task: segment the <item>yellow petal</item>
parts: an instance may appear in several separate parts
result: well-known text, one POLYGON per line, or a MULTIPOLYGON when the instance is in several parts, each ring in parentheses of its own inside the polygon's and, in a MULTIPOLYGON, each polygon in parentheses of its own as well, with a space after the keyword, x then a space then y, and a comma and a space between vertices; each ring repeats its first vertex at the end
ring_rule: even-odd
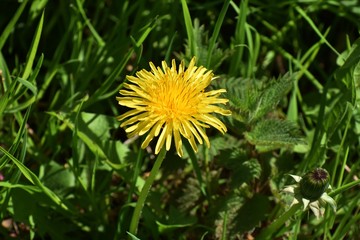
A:
POLYGON ((174 138, 176 150, 179 156, 181 157, 183 156, 182 143, 181 137, 178 130, 176 129, 174 129, 174 138))
POLYGON ((198 149, 193 136, 191 136, 188 140, 191 146, 195 153, 196 152, 198 151, 198 149))
POLYGON ((168 126, 166 123, 160 135, 155 148, 155 154, 158 154, 160 150, 164 144, 166 138, 168 134, 168 126))

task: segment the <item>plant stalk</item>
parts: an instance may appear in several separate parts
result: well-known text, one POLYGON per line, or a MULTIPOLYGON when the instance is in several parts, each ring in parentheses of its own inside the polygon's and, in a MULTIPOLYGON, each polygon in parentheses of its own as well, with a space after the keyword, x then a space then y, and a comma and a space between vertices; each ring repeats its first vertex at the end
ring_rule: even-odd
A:
POLYGON ((152 168, 149 176, 146 180, 144 185, 141 191, 137 202, 133 214, 130 225, 129 231, 131 234, 136 235, 141 214, 143 208, 147 197, 153 182, 154 182, 156 176, 165 157, 166 153, 165 147, 163 147, 158 155, 152 168))

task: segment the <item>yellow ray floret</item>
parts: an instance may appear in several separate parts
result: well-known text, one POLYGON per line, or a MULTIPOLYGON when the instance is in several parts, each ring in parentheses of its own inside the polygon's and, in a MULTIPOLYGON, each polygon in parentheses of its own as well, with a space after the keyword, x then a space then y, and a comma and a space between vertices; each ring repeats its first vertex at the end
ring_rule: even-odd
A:
POLYGON ((182 60, 178 70, 174 59, 170 68, 164 60, 162 63, 162 68, 156 66, 150 61, 151 72, 144 70, 137 71, 136 76, 126 76, 129 82, 124 84, 124 88, 120 92, 121 96, 116 98, 119 104, 132 109, 119 116, 118 120, 122 121, 120 126, 124 127, 129 136, 142 135, 147 134, 142 144, 141 148, 146 148, 154 137, 159 137, 155 149, 155 154, 158 154, 161 148, 165 145, 166 150, 170 150, 172 139, 174 139, 176 150, 180 158, 183 154, 182 147, 182 137, 188 140, 194 151, 198 151, 196 141, 201 144, 204 142, 210 148, 210 143, 204 128, 214 127, 224 134, 227 130, 226 126, 217 118, 211 113, 217 113, 223 115, 230 115, 231 111, 220 108, 217 104, 224 104, 229 101, 224 98, 219 98, 220 94, 227 91, 224 89, 215 90, 204 92, 214 78, 214 74, 202 66, 195 67, 195 57, 191 60, 187 70, 182 60))

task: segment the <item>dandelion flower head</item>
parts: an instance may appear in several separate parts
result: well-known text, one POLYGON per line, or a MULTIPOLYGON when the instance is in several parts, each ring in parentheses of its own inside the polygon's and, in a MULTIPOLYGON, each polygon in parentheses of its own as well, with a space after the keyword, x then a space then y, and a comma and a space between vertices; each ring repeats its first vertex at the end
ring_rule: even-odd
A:
POLYGON ((174 140, 177 153, 180 157, 183 155, 182 144, 182 137, 188 140, 191 146, 196 153, 197 147, 196 141, 201 144, 205 143, 210 148, 210 143, 204 128, 214 127, 224 134, 227 130, 226 126, 217 118, 211 113, 217 113, 223 115, 230 115, 231 112, 220 107, 218 104, 225 104, 228 99, 218 97, 227 90, 223 89, 205 91, 214 78, 214 74, 209 70, 202 66, 199 67, 195 66, 195 56, 190 62, 186 70, 184 61, 182 60, 177 70, 175 59, 171 61, 171 67, 167 65, 165 61, 162 61, 162 68, 156 67, 151 61, 150 64, 151 71, 143 70, 138 71, 135 76, 127 76, 128 83, 124 83, 123 87, 120 91, 121 96, 116 98, 119 104, 130 108, 129 111, 119 116, 117 120, 122 121, 120 126, 124 128, 127 133, 129 138, 134 136, 147 134, 141 146, 143 148, 147 147, 154 137, 159 137, 155 149, 157 155, 165 143, 167 152, 170 149, 173 138, 174 140))
POLYGON ((304 212, 308 207, 312 210, 316 217, 324 216, 325 208, 327 202, 332 208, 335 213, 336 211, 336 203, 334 199, 327 194, 327 190, 331 190, 330 181, 330 176, 328 172, 324 169, 320 168, 316 168, 308 172, 302 177, 295 175, 290 175, 298 184, 286 186, 282 191, 293 195, 293 199, 291 205, 292 206, 299 203, 303 203, 303 208, 304 212))

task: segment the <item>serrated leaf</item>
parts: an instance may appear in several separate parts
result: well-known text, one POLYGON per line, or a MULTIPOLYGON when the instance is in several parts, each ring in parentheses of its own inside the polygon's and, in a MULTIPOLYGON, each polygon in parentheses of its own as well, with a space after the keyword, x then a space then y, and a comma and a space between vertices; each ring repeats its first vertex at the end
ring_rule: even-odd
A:
POLYGON ((240 143, 238 139, 230 135, 226 134, 226 135, 217 136, 213 138, 210 139, 210 145, 211 145, 210 149, 207 149, 207 147, 203 145, 200 145, 199 148, 198 155, 200 159, 205 159, 206 157, 204 154, 208 152, 208 156, 207 156, 209 159, 213 159, 215 156, 219 155, 220 152, 227 149, 231 149, 236 148, 240 146, 240 143))
POLYGON ((219 156, 219 163, 223 164, 228 169, 232 171, 230 185, 231 183, 233 190, 244 183, 248 183, 251 181, 260 177, 262 170, 261 166, 257 159, 249 159, 248 155, 245 151, 238 148, 230 149, 222 152, 219 156))
POLYGON ((261 118, 266 114, 271 111, 290 90, 292 88, 295 77, 295 74, 287 73, 278 80, 274 81, 265 89, 261 93, 257 102, 255 106, 252 106, 252 112, 251 121, 255 121, 261 118))
POLYGON ((267 196, 256 194, 252 198, 245 201, 238 196, 234 196, 223 203, 226 206, 224 211, 220 212, 220 217, 215 223, 216 227, 215 234, 218 239, 223 239, 222 236, 226 236, 225 240, 226 239, 237 239, 246 232, 250 231, 256 227, 261 221, 265 219, 266 215, 269 210, 270 206, 270 202, 267 196), (226 215, 227 225, 226 223, 227 228, 223 230, 223 223, 225 219, 226 215))
POLYGON ((264 220, 270 207, 270 202, 268 197, 264 195, 258 194, 256 194, 243 205, 238 212, 237 217, 234 219, 236 223, 236 227, 234 231, 242 233, 254 229, 260 222, 260 221, 264 220))
POLYGON ((253 79, 233 78, 234 77, 228 78, 224 77, 224 79, 215 82, 214 84, 216 88, 225 88, 227 91, 226 96, 229 100, 229 107, 232 112, 232 118, 240 122, 245 124, 249 123, 249 119, 251 118, 252 113, 251 106, 255 105, 259 98, 258 88, 260 88, 258 80, 253 79))
POLYGON ((219 156, 219 163, 225 166, 226 168, 231 169, 235 169, 245 161, 248 159, 248 155, 246 151, 242 148, 238 147, 240 148, 233 148, 222 151, 220 155, 219 156))
POLYGON ((239 210, 245 201, 240 197, 236 195, 231 196, 224 199, 221 199, 222 204, 221 205, 221 210, 220 210, 218 215, 218 219, 215 220, 215 233, 216 239, 224 239, 224 235, 226 239, 234 239, 234 235, 235 235, 234 231, 236 223, 235 224, 235 219, 239 210))
POLYGON ((255 179, 259 179, 261 175, 262 169, 260 164, 257 159, 251 159, 246 161, 240 162, 241 164, 232 169, 233 171, 231 179, 231 184, 233 189, 240 187, 243 183, 248 183, 254 180, 255 179))
POLYGON ((260 164, 257 159, 255 159, 253 158, 242 163, 242 165, 238 174, 235 174, 241 176, 241 181, 246 182, 248 182, 254 179, 259 179, 261 174, 262 169, 260 164))
POLYGON ((199 183, 196 178, 190 177, 188 178, 187 178, 185 187, 182 194, 177 200, 178 205, 177 207, 182 211, 189 211, 194 207, 201 196, 201 191, 199 185, 199 183))
POLYGON ((260 122, 256 124, 254 128, 249 132, 245 132, 245 137, 247 141, 263 150, 269 150, 278 148, 283 147, 290 147, 299 144, 304 143, 303 139, 301 138, 298 130, 294 123, 285 120, 269 119, 260 122))
POLYGON ((258 121, 275 108, 282 99, 286 96, 293 86, 296 75, 296 73, 292 74, 288 73, 276 80, 273 80, 269 83, 265 85, 264 80, 233 78, 224 78, 223 83, 219 83, 219 87, 226 88, 227 92, 226 96, 229 100, 229 107, 232 112, 232 118, 240 122, 250 125, 258 121))

